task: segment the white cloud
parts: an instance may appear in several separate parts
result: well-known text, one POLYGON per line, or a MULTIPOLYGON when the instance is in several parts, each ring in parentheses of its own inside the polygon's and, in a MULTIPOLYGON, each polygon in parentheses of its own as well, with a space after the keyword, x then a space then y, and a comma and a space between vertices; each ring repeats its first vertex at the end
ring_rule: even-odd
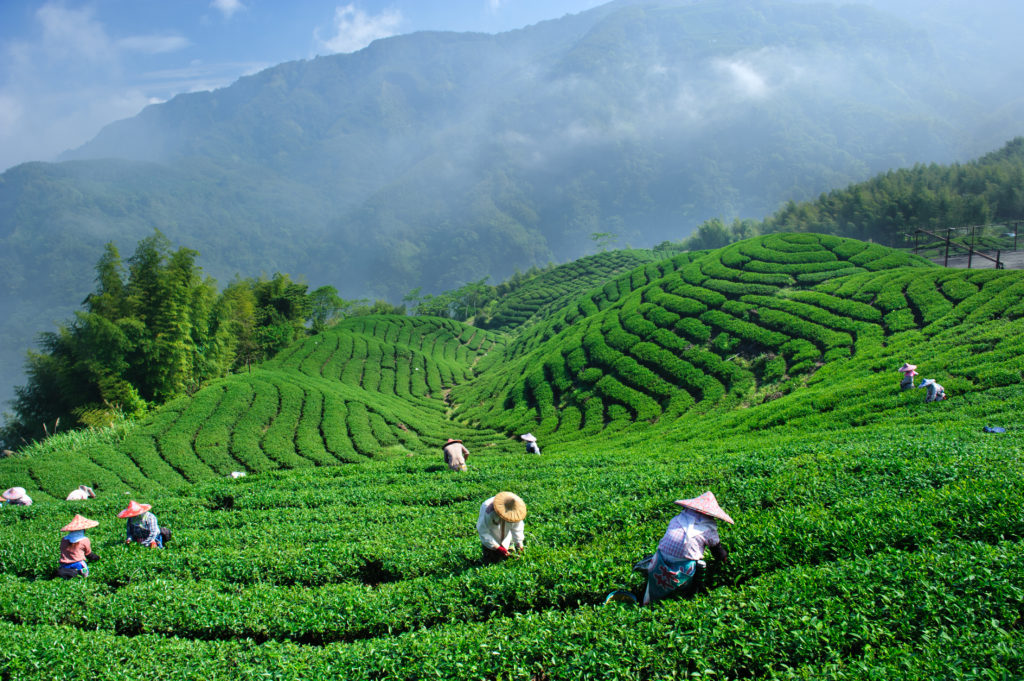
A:
POLYGON ((36 18, 40 22, 43 33, 42 43, 44 48, 51 57, 73 56, 93 61, 109 60, 113 55, 112 44, 102 24, 94 19, 92 8, 70 9, 58 4, 48 4, 41 7, 36 13, 36 18))
POLYGON ((238 0, 212 0, 210 6, 221 12, 225 18, 229 19, 238 11, 245 9, 245 6, 238 0))
POLYGON ((21 102, 15 97, 0 92, 0 136, 4 131, 13 130, 23 117, 23 107, 21 102))
POLYGON ((766 80, 751 63, 743 60, 720 60, 715 66, 729 76, 734 87, 738 89, 743 96, 753 99, 762 99, 768 94, 769 90, 766 80))
POLYGON ((386 10, 376 15, 370 15, 352 4, 336 7, 333 30, 336 34, 325 40, 320 38, 319 31, 315 32, 316 39, 322 48, 331 53, 344 53, 353 52, 363 48, 375 40, 395 35, 404 18, 399 10, 386 10))
POLYGON ((30 39, 0 41, 0 172, 13 165, 30 160, 50 160, 67 149, 80 146, 110 122, 137 114, 144 106, 171 98, 177 93, 212 89, 230 84, 242 74, 257 71, 267 64, 233 63, 203 65, 196 62, 184 69, 138 73, 130 67, 139 55, 155 55, 181 51, 191 45, 189 39, 173 32, 114 36, 99 16, 103 3, 73 8, 57 0, 42 5, 35 13, 35 35, 30 39))
POLYGON ((188 47, 191 43, 187 38, 175 35, 149 35, 145 36, 134 36, 118 40, 115 45, 119 48, 126 51, 139 52, 147 54, 156 54, 172 52, 188 47))

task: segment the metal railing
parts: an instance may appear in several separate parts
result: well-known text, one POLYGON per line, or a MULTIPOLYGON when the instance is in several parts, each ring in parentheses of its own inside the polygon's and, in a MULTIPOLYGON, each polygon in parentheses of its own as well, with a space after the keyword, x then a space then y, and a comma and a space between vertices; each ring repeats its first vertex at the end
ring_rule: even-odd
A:
MULTIPOLYGON (((1007 251, 1017 251, 1021 230, 1024 226, 1024 220, 1008 220, 984 225, 973 225, 931 230, 925 229, 916 229, 913 233, 914 253, 931 258, 943 257, 944 265, 948 266, 951 249, 954 255, 966 253, 968 259, 967 267, 971 268, 975 257, 992 262, 998 270, 1006 266, 1002 259, 1002 252, 1007 251)), ((1024 246, 1024 238, 1019 242, 1024 246)))

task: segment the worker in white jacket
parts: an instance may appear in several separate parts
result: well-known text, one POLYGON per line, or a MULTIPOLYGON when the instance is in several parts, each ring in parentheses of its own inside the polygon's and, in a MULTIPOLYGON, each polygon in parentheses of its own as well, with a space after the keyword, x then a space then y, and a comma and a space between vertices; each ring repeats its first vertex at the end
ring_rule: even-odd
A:
POLYGON ((526 505, 520 497, 510 492, 502 492, 486 500, 481 506, 476 528, 482 545, 484 563, 499 562, 508 556, 510 549, 521 553, 524 549, 524 519, 527 513, 526 505))

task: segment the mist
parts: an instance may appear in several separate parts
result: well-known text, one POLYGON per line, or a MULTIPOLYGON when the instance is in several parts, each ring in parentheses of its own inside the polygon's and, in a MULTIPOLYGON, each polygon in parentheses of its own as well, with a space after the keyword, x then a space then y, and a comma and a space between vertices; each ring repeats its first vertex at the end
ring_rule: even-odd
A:
POLYGON ((347 298, 380 297, 396 302, 413 287, 432 293, 486 277, 493 283, 537 263, 562 262, 593 251, 593 232, 613 232, 619 246, 643 247, 684 238, 705 219, 764 218, 789 200, 807 200, 894 167, 969 161, 1024 133, 1021 60, 1016 57, 1013 31, 1024 23, 1024 8, 1012 3, 875 2, 856 4, 621 0, 580 14, 499 35, 432 32, 381 39, 354 53, 285 63, 241 79, 229 88, 179 96, 105 128, 92 140, 64 154, 65 163, 25 165, 3 174, 0 190, 0 264, 8 273, 2 298, 3 383, 17 383, 24 351, 39 331, 52 330, 93 288, 93 266, 105 242, 113 239, 125 254, 154 228, 201 253, 199 263, 224 286, 232 277, 288 272, 316 286, 331 283, 347 298))

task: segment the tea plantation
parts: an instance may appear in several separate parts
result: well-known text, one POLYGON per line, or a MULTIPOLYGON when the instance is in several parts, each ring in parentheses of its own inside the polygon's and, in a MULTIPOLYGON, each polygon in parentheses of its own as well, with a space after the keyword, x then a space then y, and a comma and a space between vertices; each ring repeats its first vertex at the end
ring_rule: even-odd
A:
POLYGON ((1024 272, 948 270, 907 254, 848 239, 805 234, 764 236, 718 250, 639 264, 562 303, 535 307, 528 324, 487 331, 443 318, 357 317, 298 344, 251 372, 232 376, 157 411, 122 438, 58 440, 0 461, 0 486, 24 485, 36 502, 32 507, 4 507, 0 535, 0 677, 7 679, 311 679, 662 679, 1016 679, 1024 677, 1024 389, 1024 272), (602 603, 610 589, 641 587, 631 564, 654 549, 675 509, 671 501, 710 489, 737 523, 720 528, 731 562, 714 566, 697 597, 639 607, 602 603), (496 565, 482 565, 474 526, 481 501, 506 488, 528 503, 525 556, 496 565), (99 556, 88 580, 55 579, 59 529, 76 512, 102 522, 88 533, 99 556), (130 497, 148 503, 176 538, 163 552, 125 546, 118 512, 130 497), (926 405, 923 390, 899 391, 896 367, 907 360, 946 387, 950 399, 926 405), (438 449, 448 436, 464 440, 470 451, 468 472, 448 472, 438 449), (525 455, 517 435, 528 430, 539 435, 543 456, 525 455), (63 502, 66 492, 85 482, 99 493, 89 502, 63 502), (984 425, 1004 425, 1006 433, 983 433, 984 425))

